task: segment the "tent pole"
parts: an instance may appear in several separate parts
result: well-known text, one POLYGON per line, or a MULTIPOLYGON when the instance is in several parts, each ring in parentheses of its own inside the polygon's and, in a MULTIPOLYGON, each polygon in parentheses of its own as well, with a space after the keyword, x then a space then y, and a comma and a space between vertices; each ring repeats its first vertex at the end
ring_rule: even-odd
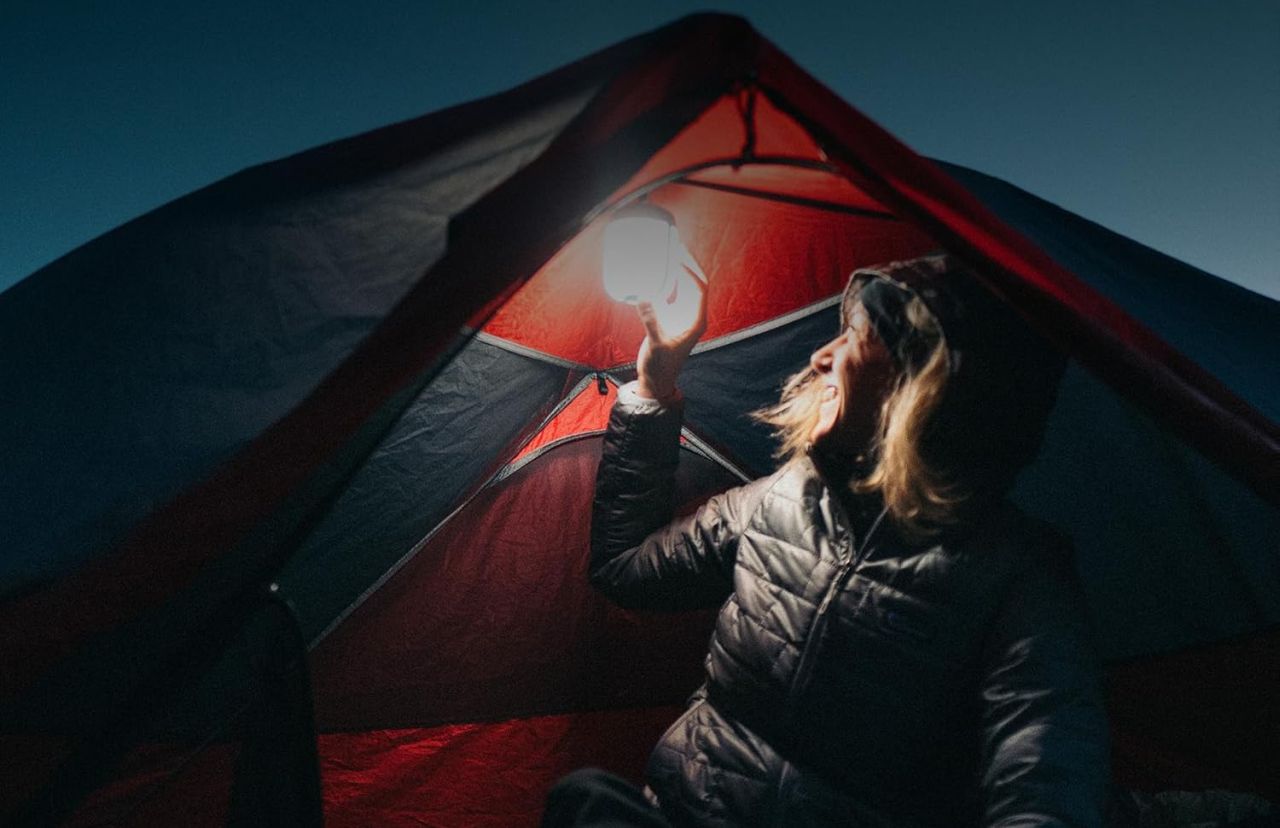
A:
POLYGON ((307 643, 294 608, 273 582, 259 611, 245 628, 256 698, 243 721, 243 747, 236 764, 228 821, 230 825, 319 826, 324 823, 313 702, 307 662, 307 643))
POLYGON ((738 195, 832 212, 891 221, 902 221, 899 217, 887 211, 862 208, 823 200, 772 192, 748 187, 684 178, 670 183, 686 186, 696 187, 738 195))
POLYGON ((601 216, 644 198, 657 189, 672 183, 695 183, 684 180, 697 173, 714 168, 726 167, 737 169, 747 166, 778 166, 812 170, 829 173, 838 177, 845 178, 835 166, 824 161, 798 156, 770 155, 745 159, 741 156, 723 157, 693 164, 677 169, 644 183, 616 198, 602 204, 587 213, 582 222, 584 226, 601 216))

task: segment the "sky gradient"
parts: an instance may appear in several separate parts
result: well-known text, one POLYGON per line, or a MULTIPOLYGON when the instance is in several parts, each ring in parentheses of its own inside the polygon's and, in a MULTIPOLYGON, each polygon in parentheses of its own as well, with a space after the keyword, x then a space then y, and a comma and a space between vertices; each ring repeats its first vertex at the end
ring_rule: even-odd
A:
MULTIPOLYGON (((8 0, 0 5, 0 290, 84 242, 163 203, 248 166, 504 89, 635 33, 650 29, 697 9, 689 3, 591 4, 326 2, 106 3, 8 0)), ((815 76, 918 151, 996 175, 1094 221, 1255 291, 1280 299, 1280 2, 1166 0, 1158 3, 1079 2, 1067 9, 1061 4, 1016 2, 738 3, 720 7, 744 16, 815 76)))

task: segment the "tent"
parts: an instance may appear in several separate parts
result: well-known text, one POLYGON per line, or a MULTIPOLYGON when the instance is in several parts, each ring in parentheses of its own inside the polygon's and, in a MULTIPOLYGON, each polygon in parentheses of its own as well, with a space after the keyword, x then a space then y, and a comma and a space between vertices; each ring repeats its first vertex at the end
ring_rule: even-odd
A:
POLYGON ((834 331, 837 293, 853 268, 945 249, 979 269, 985 284, 1072 358, 1040 458, 1021 476, 1014 498, 1073 535, 1094 629, 1107 662, 1118 784, 1139 789, 1227 787, 1279 799, 1280 539, 1280 306, 975 172, 919 157, 849 106, 736 17, 697 15, 617 45, 513 90, 246 170, 151 212, 75 250, 0 295, 1 522, 5 549, 0 571, 0 811, 11 824, 209 822, 371 824, 508 825, 534 822, 551 780, 585 763, 637 776, 647 750, 698 683, 709 618, 621 612, 585 587, 586 516, 603 417, 643 335, 629 308, 606 300, 598 283, 602 227, 613 209, 643 196, 669 210, 710 278, 711 327, 681 381, 688 401, 679 481, 682 504, 771 469, 771 439, 743 414, 775 398, 781 380, 834 331))

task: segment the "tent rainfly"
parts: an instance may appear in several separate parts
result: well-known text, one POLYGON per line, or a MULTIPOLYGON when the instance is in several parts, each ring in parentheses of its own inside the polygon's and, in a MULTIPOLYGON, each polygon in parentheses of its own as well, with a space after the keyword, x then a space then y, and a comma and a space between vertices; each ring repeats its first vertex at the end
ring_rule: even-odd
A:
POLYGON ((701 14, 630 40, 507 92, 249 169, 155 210, 75 250, 0 295, 0 418, 5 444, 0 471, 0 814, 8 824, 327 822, 332 825, 533 825, 547 787, 561 772, 590 763, 637 777, 648 749, 698 683, 709 617, 636 614, 609 606, 585 585, 586 523, 600 433, 617 385, 629 379, 642 330, 629 308, 606 298, 600 280, 602 229, 613 210, 642 198, 669 211, 710 278, 710 329, 688 365, 679 497, 687 504, 772 468, 770 436, 743 415, 775 398, 782 379, 835 330, 836 297, 852 269, 945 248, 978 270, 986 285, 1071 358, 1040 458, 1021 476, 1013 498, 1073 535, 1094 630, 1107 663, 1117 783, 1144 790, 1224 788, 1280 799, 1280 372, 1280 306, 1112 233, 995 179, 916 155, 820 84, 738 18, 701 14))

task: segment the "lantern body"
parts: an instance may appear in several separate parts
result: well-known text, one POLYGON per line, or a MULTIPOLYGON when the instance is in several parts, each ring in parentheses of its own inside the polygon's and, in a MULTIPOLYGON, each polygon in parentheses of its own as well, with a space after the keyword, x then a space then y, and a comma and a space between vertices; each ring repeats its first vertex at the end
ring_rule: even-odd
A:
POLYGON ((679 268, 679 236, 670 213, 651 204, 642 203, 619 209, 606 227, 604 234, 603 278, 605 290, 612 299, 632 304, 642 301, 655 301, 673 290, 673 275, 679 268))

